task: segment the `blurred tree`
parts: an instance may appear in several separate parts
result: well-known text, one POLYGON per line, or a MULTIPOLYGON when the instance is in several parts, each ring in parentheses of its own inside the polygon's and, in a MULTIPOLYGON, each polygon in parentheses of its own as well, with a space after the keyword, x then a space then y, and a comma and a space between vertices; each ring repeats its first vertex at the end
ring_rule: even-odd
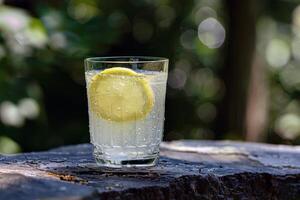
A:
POLYGON ((227 29, 227 44, 225 48, 226 55, 225 58, 225 65, 222 70, 221 77, 223 79, 225 88, 225 95, 218 108, 218 117, 216 121, 216 130, 218 138, 224 138, 224 135, 232 135, 239 138, 243 138, 246 128, 246 108, 248 96, 250 73, 255 50, 256 22, 256 13, 257 15, 256 7, 257 1, 253 0, 242 1, 236 0, 229 0, 225 3, 228 10, 227 29))

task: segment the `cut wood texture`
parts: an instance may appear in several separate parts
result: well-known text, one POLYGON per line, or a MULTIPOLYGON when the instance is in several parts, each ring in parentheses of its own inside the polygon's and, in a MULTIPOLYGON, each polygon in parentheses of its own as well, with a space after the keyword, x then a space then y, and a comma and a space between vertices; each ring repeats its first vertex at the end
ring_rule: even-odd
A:
POLYGON ((88 144, 62 147, 44 152, 37 152, 12 155, 0 155, 0 198, 5 200, 14 199, 20 200, 35 199, 132 199, 265 199, 300 199, 300 146, 293 146, 275 145, 226 141, 207 141, 185 140, 183 141, 166 142, 161 144, 161 156, 158 166, 146 169, 116 170, 101 169, 97 167, 92 156, 92 146, 88 144))

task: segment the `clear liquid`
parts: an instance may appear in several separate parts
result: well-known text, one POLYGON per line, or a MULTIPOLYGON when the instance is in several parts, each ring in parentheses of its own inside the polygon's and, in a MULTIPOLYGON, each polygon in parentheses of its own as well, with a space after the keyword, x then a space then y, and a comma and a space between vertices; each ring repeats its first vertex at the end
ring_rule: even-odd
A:
MULTIPOLYGON (((145 71, 137 71, 145 75, 154 93, 154 105, 151 111, 145 118, 134 121, 126 122, 116 122, 104 119, 96 115, 89 105, 89 122, 91 142, 94 146, 94 155, 98 163, 101 165, 112 167, 121 167, 124 165, 143 166, 154 165, 159 152, 159 145, 163 136, 164 115, 165 107, 165 98, 167 74, 163 72, 145 71), (149 164, 140 162, 138 162, 144 160, 149 160, 149 164)), ((87 90, 89 89, 89 85, 91 78, 101 71, 94 70, 86 72, 87 90)))

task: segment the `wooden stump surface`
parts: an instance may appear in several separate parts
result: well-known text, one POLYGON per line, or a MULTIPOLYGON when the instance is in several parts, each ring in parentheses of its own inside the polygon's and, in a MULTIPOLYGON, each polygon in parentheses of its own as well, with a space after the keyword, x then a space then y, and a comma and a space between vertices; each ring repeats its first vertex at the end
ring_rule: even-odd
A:
POLYGON ((236 142, 230 141, 206 141, 184 140, 182 141, 166 142, 161 144, 161 156, 158 166, 149 169, 117 170, 100 169, 96 165, 92 156, 92 148, 91 144, 85 144, 63 147, 43 152, 37 152, 12 155, 0 155, 0 198, 5 200, 14 199, 22 200, 33 199, 135 199, 300 199, 300 146, 291 146, 236 142))

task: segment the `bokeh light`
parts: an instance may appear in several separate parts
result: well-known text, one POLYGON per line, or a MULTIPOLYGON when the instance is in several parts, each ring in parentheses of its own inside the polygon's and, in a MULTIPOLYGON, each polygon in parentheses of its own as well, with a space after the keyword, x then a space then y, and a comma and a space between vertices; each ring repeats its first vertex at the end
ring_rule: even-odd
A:
POLYGON ((61 12, 60 14, 58 11, 52 10, 50 11, 49 11, 42 16, 41 19, 47 28, 52 29, 59 29, 63 22, 63 16, 61 16, 61 12))
POLYGON ((48 41, 48 38, 44 27, 40 20, 32 17, 26 12, 22 10, 15 8, 4 6, 0 6, 0 30, 2 30, 2 35, 8 47, 9 51, 17 56, 26 57, 32 55, 33 48, 44 48, 48 41))
POLYGON ((221 94, 220 90, 221 86, 220 81, 216 78, 211 69, 207 68, 202 68, 190 73, 189 81, 187 87, 185 87, 185 91, 186 91, 188 96, 197 96, 203 99, 205 99, 216 98, 217 94, 221 94))
POLYGON ((40 110, 38 103, 33 99, 31 98, 24 98, 20 100, 18 105, 19 113, 25 118, 30 119, 34 119, 38 117, 40 110))
POLYGON ((202 6, 197 10, 196 11, 194 15, 194 21, 196 25, 197 23, 197 25, 202 21, 205 19, 206 19, 211 17, 212 18, 217 18, 217 14, 215 10, 213 8, 206 6, 202 6))
POLYGON ((43 25, 40 21, 36 19, 32 19, 28 27, 25 29, 24 34, 24 39, 28 41, 28 44, 34 47, 40 48, 44 47, 47 43, 48 41, 48 37, 43 25))
POLYGON ((168 79, 168 83, 170 87, 177 89, 182 89, 185 85, 187 78, 186 72, 179 68, 175 68, 174 70, 170 71, 168 79))
POLYGON ((23 126, 24 122, 24 118, 23 117, 19 111, 18 106, 13 103, 9 101, 5 101, 0 104, 0 118, 2 123, 6 125, 15 127, 19 127, 23 126))
POLYGON ((296 7, 293 12, 292 19, 293 28, 292 28, 294 33, 299 37, 300 37, 300 5, 296 7))
POLYGON ((14 32, 18 32, 22 30, 29 24, 30 20, 30 16, 24 11, 20 9, 10 7, 1 5, 0 10, 0 29, 5 31, 14 32))
POLYGON ((49 41, 50 46, 54 49, 63 49, 67 47, 67 40, 65 36, 62 32, 54 32, 54 33, 50 35, 50 43, 49 41))
POLYGON ((183 58, 179 60, 175 63, 175 68, 176 68, 180 69, 184 71, 188 74, 189 74, 192 67, 192 65, 189 60, 188 60, 184 58, 183 58))
POLYGON ((288 113, 281 116, 277 120, 275 125, 275 129, 279 135, 286 139, 290 139, 290 140, 294 139, 300 135, 300 116, 296 114, 292 113, 288 113))
POLYGON ((300 39, 296 38, 295 38, 292 40, 291 47, 293 58, 297 60, 298 61, 300 61, 300 39))
POLYGON ((271 67, 277 68, 282 67, 287 64, 290 58, 290 53, 291 55, 290 49, 287 43, 284 41, 280 39, 276 39, 276 38, 270 41, 266 49, 266 59, 268 63, 271 67))
POLYGON ((197 32, 195 30, 189 29, 191 30, 187 30, 181 34, 183 35, 180 36, 180 42, 183 47, 187 49, 195 49, 195 40, 197 37, 197 32))
POLYGON ((83 23, 87 22, 89 20, 100 13, 100 11, 97 6, 96 1, 92 0, 70 0, 68 9, 70 16, 77 20, 78 22, 83 23))
POLYGON ((225 37, 225 30, 221 23, 218 20, 214 18, 211 17, 204 20, 199 24, 198 31, 198 36, 201 42, 209 48, 218 48, 224 43, 225 37))
POLYGON ((0 136, 0 152, 6 154, 17 153, 21 151, 21 148, 20 147, 15 141, 8 137, 4 136, 0 136))
POLYGON ((280 74, 280 79, 283 84, 284 87, 288 90, 300 90, 300 68, 298 65, 294 64, 290 64, 283 68, 283 69, 281 73, 280 74))
POLYGON ((203 121, 207 123, 211 122, 215 119, 217 112, 216 108, 214 104, 208 102, 208 103, 201 104, 201 105, 197 107, 197 111, 196 111, 199 118, 203 121))

